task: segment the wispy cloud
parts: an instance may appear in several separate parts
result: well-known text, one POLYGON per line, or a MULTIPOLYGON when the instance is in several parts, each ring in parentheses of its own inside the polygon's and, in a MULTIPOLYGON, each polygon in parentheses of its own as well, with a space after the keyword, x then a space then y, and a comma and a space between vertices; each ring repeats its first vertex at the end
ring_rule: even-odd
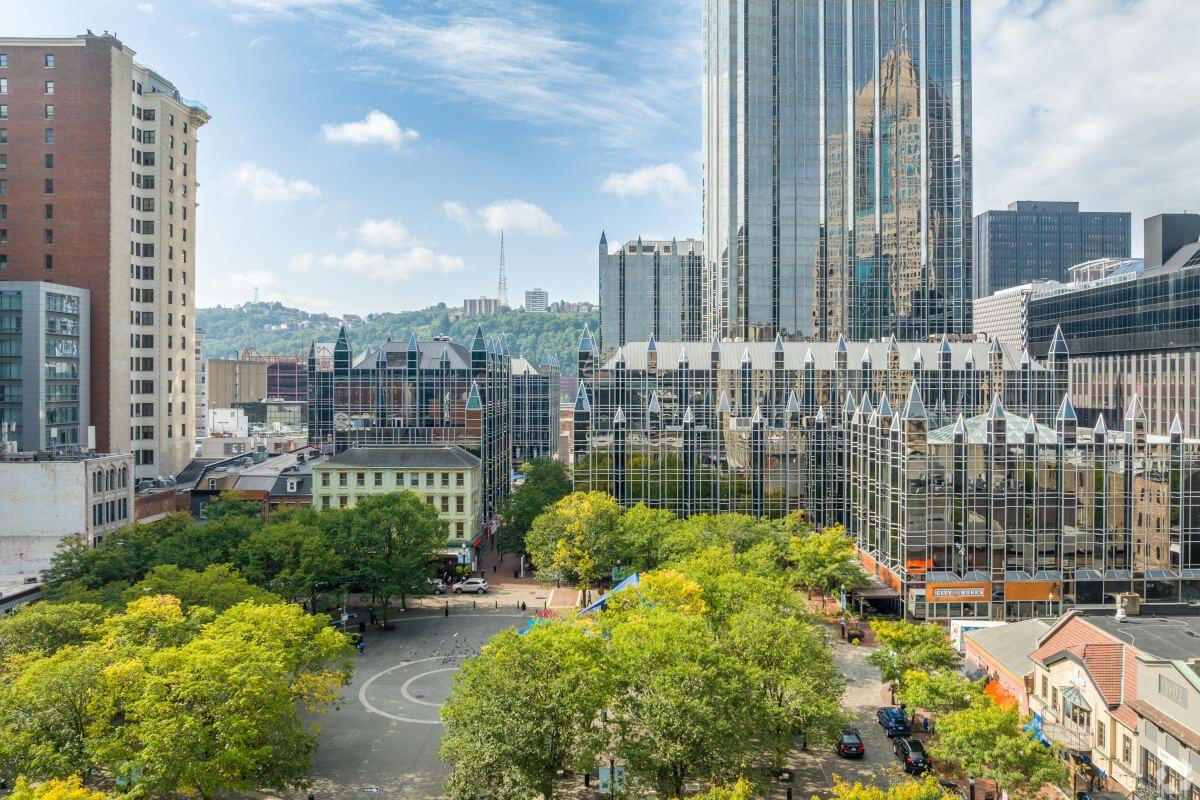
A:
POLYGON ((641 196, 656 194, 663 200, 672 200, 692 197, 695 193, 684 170, 674 162, 645 167, 626 173, 610 173, 601 184, 601 191, 620 197, 641 196))
POLYGON ((389 218, 380 220, 372 219, 367 219, 359 226, 358 231, 360 237, 368 246, 383 248, 399 248, 411 243, 411 237, 406 228, 397 221, 389 218))
POLYGON ((481 228, 494 234, 504 231, 544 237, 558 236, 564 232, 563 228, 547 211, 532 203, 517 198, 495 202, 473 211, 463 204, 455 201, 444 201, 442 207, 444 214, 466 230, 471 231, 481 228))
POLYGON ((1058 0, 1052 3, 1015 0, 1005 3, 977 3, 973 10, 975 213, 999 208, 1016 199, 1080 200, 1084 209, 1133 212, 1134 253, 1139 251, 1143 216, 1197 206, 1195 187, 1200 183, 1200 161, 1195 156, 1197 113, 1180 105, 1180 98, 1200 96, 1200 50, 1196 49, 1194 32, 1200 27, 1200 4, 1111 0, 1058 0))
POLYGON ((281 204, 294 202, 301 199, 319 197, 321 193, 317 186, 304 179, 288 179, 274 171, 251 162, 242 162, 225 176, 225 183, 231 190, 247 192, 255 203, 264 204, 281 204))
POLYGON ((322 134, 326 141, 334 143, 344 143, 360 145, 371 144, 383 144, 397 149, 420 138, 418 132, 409 128, 402 128, 392 117, 378 110, 372 110, 363 120, 338 124, 322 124, 322 134))
POLYGON ((461 271, 466 267, 461 258, 436 252, 429 248, 421 246, 414 246, 398 252, 382 253, 357 248, 345 253, 318 255, 306 252, 292 257, 289 267, 294 271, 303 273, 317 269, 332 272, 339 272, 359 276, 384 284, 392 284, 406 281, 420 275, 449 274, 461 271))
POLYGON ((470 104, 488 115, 557 129, 546 138, 566 144, 584 138, 616 149, 635 149, 665 130, 682 131, 693 119, 678 112, 698 103, 699 15, 688 0, 661 0, 653 10, 634 9, 620 36, 582 21, 583 15, 536 0, 464 0, 454 3, 401 4, 394 10, 363 0, 219 0, 234 17, 310 15, 320 19, 323 28, 341 34, 350 71, 359 61, 368 75, 393 75, 395 80, 470 104))
POLYGON ((153 3, 146 2, 137 4, 137 10, 143 14, 152 15, 155 13, 155 7, 153 3))

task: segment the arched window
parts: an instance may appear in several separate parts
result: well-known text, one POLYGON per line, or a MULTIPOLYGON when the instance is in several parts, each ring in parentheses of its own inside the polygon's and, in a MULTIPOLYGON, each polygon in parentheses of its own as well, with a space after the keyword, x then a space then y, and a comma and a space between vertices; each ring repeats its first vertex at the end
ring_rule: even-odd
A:
POLYGON ((120 471, 120 481, 119 488, 127 488, 128 472, 127 467, 123 466, 120 471))
POLYGON ((107 473, 106 480, 106 490, 112 490, 115 485, 115 478, 116 476, 115 469, 110 468, 107 473))
POLYGON ((97 493, 101 491, 101 471, 98 470, 93 472, 93 492, 97 493))

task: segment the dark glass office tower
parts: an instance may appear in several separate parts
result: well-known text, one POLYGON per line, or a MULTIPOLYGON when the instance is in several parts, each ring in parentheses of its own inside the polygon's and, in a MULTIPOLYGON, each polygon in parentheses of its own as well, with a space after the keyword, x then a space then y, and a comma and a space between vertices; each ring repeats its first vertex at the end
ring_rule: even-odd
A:
POLYGON ((777 332, 788 338, 880 338, 923 339, 944 332, 970 332, 972 285, 970 0, 704 0, 703 132, 705 253, 703 323, 706 334, 770 341, 777 332))

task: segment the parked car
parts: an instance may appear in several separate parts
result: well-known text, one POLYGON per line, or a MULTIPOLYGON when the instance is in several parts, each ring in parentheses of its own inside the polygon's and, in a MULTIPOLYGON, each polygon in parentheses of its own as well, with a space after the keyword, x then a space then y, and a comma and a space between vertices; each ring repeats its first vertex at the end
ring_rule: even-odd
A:
POLYGON ((877 720, 889 737, 906 736, 911 732, 911 726, 904 712, 893 706, 885 706, 877 709, 877 720))
POLYGON ((865 755, 865 747, 864 742, 857 728, 845 727, 842 729, 837 742, 837 752, 839 756, 847 758, 863 758, 865 755))
POLYGON ((904 771, 914 775, 922 773, 932 766, 922 742, 916 739, 905 737, 899 737, 894 740, 893 748, 895 754, 903 764, 904 771))
POLYGON ((428 581, 431 591, 438 595, 444 594, 448 588, 447 584, 442 579, 429 578, 428 581))
POLYGON ((471 577, 459 582, 454 585, 454 594, 470 593, 473 592, 481 595, 487 592, 489 587, 486 579, 479 577, 471 577))

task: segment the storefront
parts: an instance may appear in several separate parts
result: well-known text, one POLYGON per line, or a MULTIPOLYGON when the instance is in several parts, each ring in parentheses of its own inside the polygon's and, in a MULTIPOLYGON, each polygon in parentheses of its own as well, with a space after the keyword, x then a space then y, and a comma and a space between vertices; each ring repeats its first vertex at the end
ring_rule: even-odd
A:
POLYGON ((932 620, 971 619, 989 619, 990 615, 991 583, 984 581, 946 581, 928 583, 925 588, 925 619, 932 620))

